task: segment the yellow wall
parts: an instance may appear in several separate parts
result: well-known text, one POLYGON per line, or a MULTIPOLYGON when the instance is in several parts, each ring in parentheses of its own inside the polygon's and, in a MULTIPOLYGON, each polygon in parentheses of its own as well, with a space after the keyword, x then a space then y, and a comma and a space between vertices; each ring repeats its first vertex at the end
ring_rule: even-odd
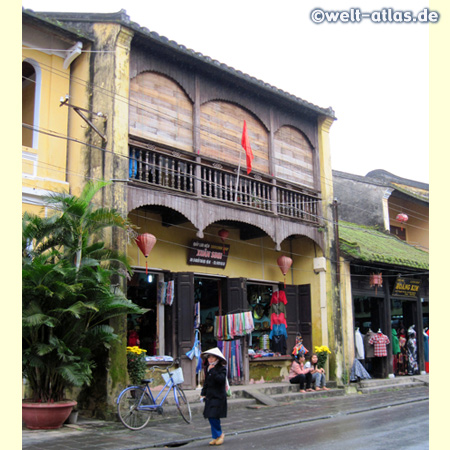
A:
POLYGON ((409 244, 417 246, 427 251, 429 250, 429 208, 406 200, 401 200, 396 198, 389 201, 389 211, 390 225, 398 227, 403 227, 406 232, 406 240, 409 244), (408 221, 403 225, 395 219, 399 213, 406 213, 408 216, 408 221))
MULTIPOLYGON (((39 129, 54 134, 65 136, 67 132, 68 108, 60 108, 60 97, 69 93, 69 70, 63 69, 63 58, 53 55, 49 55, 39 51, 23 48, 22 59, 30 59, 39 64, 41 75, 41 83, 35 88, 40 90, 40 100, 39 117, 34 117, 35 121, 39 120, 39 129)), ((67 191, 68 187, 66 180, 66 152, 67 144, 66 140, 53 137, 43 133, 39 133, 37 148, 22 146, 23 164, 23 174, 22 183, 24 188, 33 189, 38 192, 47 191, 60 192, 67 191)), ((25 204, 23 209, 36 211, 36 207, 25 204)))
MULTIPOLYGON (((241 277, 266 281, 283 281, 283 276, 277 264, 277 258, 282 255, 291 256, 289 243, 285 241, 282 245, 282 252, 274 251, 275 243, 268 237, 240 241, 238 229, 229 228, 229 235, 225 243, 231 246, 227 263, 225 269, 191 265, 187 265, 187 252, 192 240, 196 239, 196 229, 192 224, 186 223, 179 226, 165 227, 161 225, 160 215, 138 210, 134 210, 129 215, 130 220, 139 227, 138 234, 151 233, 156 237, 157 241, 148 259, 148 266, 157 269, 165 269, 175 272, 192 271, 206 274, 227 276, 232 278, 241 277)), ((292 240, 292 254, 293 264, 286 276, 286 284, 306 284, 315 282, 315 275, 313 271, 314 243, 309 239, 305 237, 292 240)), ((145 267, 145 258, 134 243, 128 245, 128 254, 134 267, 145 267)), ((205 231, 204 240, 223 244, 217 233, 223 226, 209 226, 205 231)), ((316 245, 316 252, 320 250, 316 245)))

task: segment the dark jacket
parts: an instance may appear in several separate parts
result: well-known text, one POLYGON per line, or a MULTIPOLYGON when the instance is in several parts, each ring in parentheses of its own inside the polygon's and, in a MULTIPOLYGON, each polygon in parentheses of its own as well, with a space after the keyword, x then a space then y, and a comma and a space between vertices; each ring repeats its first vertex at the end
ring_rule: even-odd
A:
POLYGON ((216 419, 225 418, 227 415, 227 400, 225 383, 226 377, 226 367, 218 364, 209 371, 206 372, 204 384, 200 395, 205 397, 205 406, 203 414, 205 418, 212 418, 216 419))

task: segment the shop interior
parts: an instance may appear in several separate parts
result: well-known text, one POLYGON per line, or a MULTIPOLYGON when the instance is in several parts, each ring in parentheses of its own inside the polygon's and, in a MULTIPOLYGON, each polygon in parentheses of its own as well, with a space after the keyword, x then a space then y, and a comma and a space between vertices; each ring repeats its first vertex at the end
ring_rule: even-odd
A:
POLYGON ((247 299, 249 307, 252 312, 255 329, 251 335, 251 339, 248 347, 254 350, 266 350, 270 349, 269 335, 271 330, 270 326, 271 322, 270 317, 270 302, 275 286, 271 285, 255 284, 247 284, 247 299))
MULTIPOLYGON (((358 297, 354 299, 355 332, 359 331, 362 335, 366 352, 366 358, 363 362, 365 368, 372 377, 385 377, 387 373, 390 361, 387 358, 392 358, 392 369, 395 376, 411 375, 411 369, 408 369, 407 362, 408 355, 407 350, 409 337, 408 332, 410 327, 418 328, 415 323, 417 319, 417 300, 408 300, 391 298, 391 330, 383 329, 383 322, 382 318, 384 303, 384 299, 380 298, 366 297, 358 297), (367 348, 370 334, 380 332, 388 336, 390 342, 391 354, 384 358, 367 358, 367 348), (394 347, 394 339, 398 343, 397 352, 392 354, 394 347)), ((428 302, 422 302, 423 329, 425 334, 428 330, 429 322, 429 317, 428 302)), ((417 353, 418 349, 417 340, 420 337, 416 335, 414 344, 417 353)), ((420 358, 416 352, 416 361, 420 358)), ((423 339, 427 343, 427 336, 423 339)), ((427 355, 425 355, 425 362, 427 362, 427 355)))
POLYGON ((214 325, 215 317, 222 313, 223 284, 221 278, 217 279, 204 277, 194 277, 194 302, 196 303, 200 302, 200 325, 201 347, 203 350, 217 346, 217 341, 214 335, 214 325))
POLYGON ((142 315, 129 315, 127 324, 128 330, 128 345, 131 346, 137 345, 141 348, 147 350, 148 356, 158 355, 157 318, 157 297, 158 275, 135 272, 128 286, 127 297, 142 308, 150 309, 148 312, 142 315))

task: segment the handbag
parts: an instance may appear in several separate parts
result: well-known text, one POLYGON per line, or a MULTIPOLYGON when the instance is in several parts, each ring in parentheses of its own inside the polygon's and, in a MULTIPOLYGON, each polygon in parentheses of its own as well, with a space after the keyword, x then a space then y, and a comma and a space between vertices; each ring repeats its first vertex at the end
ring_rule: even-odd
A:
POLYGON ((227 397, 231 397, 232 396, 232 392, 229 384, 228 378, 226 376, 226 393, 227 397))

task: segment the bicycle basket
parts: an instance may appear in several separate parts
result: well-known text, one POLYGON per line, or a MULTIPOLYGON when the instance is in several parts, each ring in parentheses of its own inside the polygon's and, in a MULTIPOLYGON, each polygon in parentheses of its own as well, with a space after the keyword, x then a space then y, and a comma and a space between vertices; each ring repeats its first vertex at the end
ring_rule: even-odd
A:
MULTIPOLYGON (((178 385, 178 384, 182 384, 184 381, 182 368, 178 368, 173 371, 170 372, 172 376, 174 383, 178 385)), ((169 375, 166 373, 162 373, 162 376, 165 382, 167 383, 169 379, 169 375)))

